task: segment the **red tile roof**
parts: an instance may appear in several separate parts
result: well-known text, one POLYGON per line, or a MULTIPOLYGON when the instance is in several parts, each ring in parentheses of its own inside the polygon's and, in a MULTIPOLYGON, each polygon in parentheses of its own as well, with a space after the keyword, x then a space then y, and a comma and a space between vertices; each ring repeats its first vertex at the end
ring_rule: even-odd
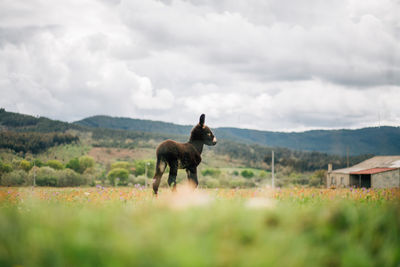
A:
POLYGON ((370 168, 372 169, 367 169, 359 171, 349 173, 352 174, 374 174, 388 171, 397 169, 399 168, 370 168))

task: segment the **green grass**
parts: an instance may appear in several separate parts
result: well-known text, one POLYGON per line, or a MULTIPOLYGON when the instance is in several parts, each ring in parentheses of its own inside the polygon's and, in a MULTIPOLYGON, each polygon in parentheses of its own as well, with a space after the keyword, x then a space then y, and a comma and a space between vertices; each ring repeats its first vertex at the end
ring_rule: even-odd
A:
POLYGON ((90 191, 83 189, 44 189, 32 193, 27 189, 12 192, 5 188, 1 190, 0 219, 0 266, 398 266, 400 259, 400 207, 397 200, 364 202, 352 199, 318 199, 308 202, 285 200, 273 201, 271 205, 249 205, 251 198, 243 197, 249 190, 240 195, 233 190, 220 195, 213 193, 202 202, 190 202, 193 197, 204 197, 201 190, 199 196, 182 194, 170 195, 167 190, 162 191, 159 199, 151 197, 150 191, 126 189, 94 189, 90 191), (183 203, 192 203, 192 205, 179 205, 183 203), (64 194, 61 198, 56 194, 64 194))

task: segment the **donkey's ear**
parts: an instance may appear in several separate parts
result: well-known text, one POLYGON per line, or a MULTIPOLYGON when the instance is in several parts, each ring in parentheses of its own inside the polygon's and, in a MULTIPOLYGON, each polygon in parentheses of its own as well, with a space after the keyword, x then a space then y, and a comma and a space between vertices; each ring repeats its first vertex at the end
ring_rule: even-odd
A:
POLYGON ((202 114, 200 117, 199 123, 201 127, 202 126, 203 128, 205 121, 205 114, 202 114))

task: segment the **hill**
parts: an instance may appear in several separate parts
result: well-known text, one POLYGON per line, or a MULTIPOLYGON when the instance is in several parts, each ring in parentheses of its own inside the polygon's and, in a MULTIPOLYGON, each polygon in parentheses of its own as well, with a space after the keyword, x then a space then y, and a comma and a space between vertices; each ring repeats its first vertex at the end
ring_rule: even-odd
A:
POLYGON ((45 132, 64 132, 71 129, 80 130, 84 128, 78 125, 60 121, 56 120, 52 120, 45 117, 36 117, 29 115, 11 112, 6 111, 2 107, 0 110, 0 130, 15 130, 21 132, 26 132, 30 131, 47 133, 45 132))
POLYGON ((158 121, 135 119, 120 117, 113 117, 100 115, 86 118, 74 123, 83 126, 98 128, 120 129, 125 130, 130 130, 146 132, 161 133, 165 133, 175 135, 189 135, 191 130, 193 126, 186 125, 186 126, 169 123, 158 121))
MULTIPOLYGON (((58 144, 73 142, 78 142, 85 147, 92 147, 126 149, 131 149, 135 151, 142 149, 149 149, 154 150, 159 142, 169 138, 183 142, 187 141, 191 126, 182 126, 169 123, 97 116, 95 120, 85 119, 85 123, 69 123, 41 117, 37 118, 32 116, 9 112, 2 109, 0 113, 0 132, 6 132, 2 135, 7 136, 7 142, 0 143, 0 148, 8 148, 15 151, 28 152, 42 151, 58 144), (44 140, 48 141, 46 146, 41 145, 44 140), (41 149, 33 149, 39 145, 41 149), (124 127, 128 130, 119 129, 124 127), (186 134, 176 134, 182 132, 186 134)), ((211 149, 205 148, 205 159, 216 159, 213 155, 217 156, 223 160, 213 165, 221 167, 231 165, 243 166, 259 168, 269 168, 271 151, 275 150, 275 162, 281 167, 301 172, 325 169, 328 163, 333 163, 336 168, 345 167, 347 160, 344 156, 330 155, 325 153, 296 151, 287 148, 269 147, 259 144, 253 139, 243 134, 247 131, 251 133, 258 131, 236 129, 226 132, 222 127, 217 134, 219 138, 219 144, 211 149), (234 136, 235 130, 240 134, 234 136)), ((363 155, 359 156, 352 156, 348 159, 350 164, 357 163, 372 155, 363 155)))
MULTIPOLYGON (((248 144, 256 144, 271 147, 282 147, 299 151, 316 151, 329 154, 344 155, 349 151, 350 155, 372 154, 379 155, 389 155, 400 154, 400 127, 375 127, 352 130, 316 130, 301 132, 276 132, 234 128, 215 128, 213 130, 218 138, 248 144)), ((153 133, 179 135, 189 135, 192 126, 187 126, 179 125, 157 121, 144 120, 105 116, 94 116, 75 122, 77 125, 101 128, 133 130, 153 133)))

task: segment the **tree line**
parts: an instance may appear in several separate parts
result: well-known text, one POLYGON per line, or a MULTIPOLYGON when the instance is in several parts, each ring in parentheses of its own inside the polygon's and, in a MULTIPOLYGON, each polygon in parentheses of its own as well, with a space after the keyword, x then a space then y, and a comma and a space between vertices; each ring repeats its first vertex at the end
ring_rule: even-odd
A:
MULTIPOLYGON (((230 141, 221 141, 215 148, 215 153, 223 155, 227 155, 231 158, 244 160, 248 166, 255 167, 260 167, 260 164, 264 163, 270 166, 272 158, 272 151, 274 151, 274 157, 276 168, 287 167, 296 172, 309 172, 327 168, 328 164, 332 162, 334 169, 347 167, 347 159, 345 156, 334 155, 318 152, 296 151, 285 148, 274 148, 257 145, 253 145, 238 143, 230 141)), ((348 162, 350 166, 358 163, 373 156, 372 154, 364 154, 366 155, 351 156, 348 158, 348 162)))
POLYGON ((44 151, 53 146, 64 144, 68 144, 79 141, 79 137, 68 133, 57 133, 59 132, 51 133, 23 132, 5 131, 0 131, 0 148, 10 149, 16 152, 20 152, 25 153, 30 152, 35 154, 44 151))

